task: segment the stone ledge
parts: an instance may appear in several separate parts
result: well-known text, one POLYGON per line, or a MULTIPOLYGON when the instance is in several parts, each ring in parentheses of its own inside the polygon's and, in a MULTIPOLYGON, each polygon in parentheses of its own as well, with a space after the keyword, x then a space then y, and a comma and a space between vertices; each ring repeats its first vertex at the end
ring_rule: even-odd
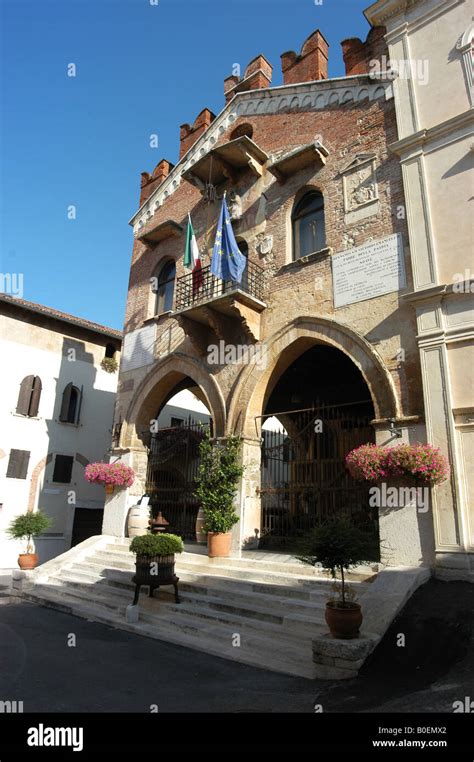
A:
POLYGON ((371 587, 370 592, 364 599, 363 615, 364 617, 361 630, 362 635, 372 634, 381 639, 394 619, 417 588, 429 580, 431 573, 431 569, 422 567, 417 568, 407 567, 391 567, 385 569, 378 574, 371 587))
POLYGON ((326 247, 322 249, 294 260, 283 265, 277 270, 276 275, 290 270, 297 269, 305 265, 316 261, 320 261, 325 259, 333 254, 333 249, 330 247, 326 247))
POLYGON ((350 640, 345 640, 333 638, 329 633, 322 636, 318 637, 312 639, 313 659, 317 663, 322 656, 325 660, 321 663, 328 663, 326 659, 331 658, 333 662, 340 661, 350 662, 355 668, 355 663, 366 658, 374 646, 377 640, 374 636, 363 635, 358 638, 350 640))
POLYGON ((348 679, 356 677, 365 660, 377 643, 377 638, 373 636, 362 636, 356 639, 350 640, 335 639, 329 634, 312 639, 313 661, 315 665, 315 676, 320 679, 348 679))
POLYGON ((335 639, 329 633, 312 639, 313 661, 315 665, 316 677, 322 679, 349 679, 355 677, 369 655, 374 650, 392 622, 418 587, 430 578, 431 570, 427 568, 398 567, 381 570, 364 595, 363 604, 363 620, 360 636, 352 640, 335 639))

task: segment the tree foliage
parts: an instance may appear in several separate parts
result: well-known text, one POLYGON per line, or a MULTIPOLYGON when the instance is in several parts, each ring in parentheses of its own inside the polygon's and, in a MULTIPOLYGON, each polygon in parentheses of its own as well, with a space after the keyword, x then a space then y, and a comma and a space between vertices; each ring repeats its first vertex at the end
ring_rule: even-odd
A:
POLYGON ((240 458, 242 443, 241 437, 235 436, 230 436, 223 440, 212 441, 208 432, 200 444, 200 463, 196 480, 197 486, 194 494, 198 499, 203 510, 205 519, 204 527, 205 531, 223 533, 229 531, 239 520, 234 510, 234 502, 238 483, 245 470, 240 458))

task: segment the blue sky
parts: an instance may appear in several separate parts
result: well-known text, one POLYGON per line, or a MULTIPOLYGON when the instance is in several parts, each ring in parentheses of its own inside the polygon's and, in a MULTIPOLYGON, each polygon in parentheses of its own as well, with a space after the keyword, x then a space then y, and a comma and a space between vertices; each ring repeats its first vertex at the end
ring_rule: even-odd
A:
POLYGON ((322 6, 311 0, 159 0, 156 6, 148 0, 1 0, 1 158, 2 170, 0 199, 1 239, 0 273, 24 273, 24 298, 116 328, 122 328, 133 239, 128 221, 138 207, 140 172, 152 170, 161 157, 177 162, 180 124, 192 121, 205 105, 218 114, 224 105, 223 81, 237 62, 243 68, 261 51, 274 66, 273 85, 281 84, 280 54, 291 49, 298 51, 306 37, 319 26, 329 42, 329 76, 344 75, 340 41, 346 37, 366 37, 369 27, 362 13, 370 0, 323 0, 322 6), (150 148, 149 135, 158 134, 159 148, 150 148), (76 64, 76 77, 67 77, 67 65, 76 64), (67 219, 70 205, 76 206, 76 219, 67 219))

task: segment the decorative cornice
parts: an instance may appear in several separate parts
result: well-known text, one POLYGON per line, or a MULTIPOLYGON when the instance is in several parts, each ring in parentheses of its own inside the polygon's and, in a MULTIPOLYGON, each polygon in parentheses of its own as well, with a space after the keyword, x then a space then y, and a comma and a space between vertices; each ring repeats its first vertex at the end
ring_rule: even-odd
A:
MULTIPOLYGON (((447 135, 453 136, 455 132, 460 131, 466 128, 473 128, 474 122, 474 108, 469 108, 464 112, 428 129, 423 129, 411 134, 400 140, 388 145, 388 149, 393 153, 401 157, 408 152, 421 147, 447 135)), ((459 138, 465 137, 460 133, 459 138)))
POLYGON ((164 202, 180 185, 183 172, 191 168, 193 164, 215 146, 220 138, 238 117, 282 113, 299 109, 303 111, 320 111, 328 106, 341 105, 351 102, 359 102, 368 97, 370 101, 382 98, 388 100, 393 97, 392 78, 389 74, 381 73, 375 78, 368 74, 350 76, 248 91, 237 93, 175 166, 164 181, 150 196, 130 220, 135 235, 145 225, 164 202))
POLYGON ((446 284, 442 284, 422 289, 418 291, 408 292, 400 296, 401 300, 407 302, 417 302, 435 299, 439 300, 446 295, 448 287, 446 284))
MULTIPOLYGON (((367 20, 372 26, 385 26, 387 21, 407 13, 416 6, 422 7, 426 2, 426 0, 378 0, 363 12, 367 20)), ((438 0, 437 5, 430 9, 425 13, 409 22, 407 27, 412 31, 419 25, 423 24, 449 9, 452 5, 453 6, 458 4, 464 0, 438 0)), ((390 35, 392 30, 390 30, 386 38, 390 35)))
POLYGON ((457 297, 461 293, 471 294, 474 293, 474 279, 467 279, 461 282, 455 283, 441 284, 421 289, 417 291, 408 292, 400 296, 401 300, 406 302, 413 303, 432 300, 440 300, 447 296, 453 296, 457 297), (461 285, 463 289, 459 290, 461 285))
POLYGON ((377 1, 364 10, 363 12, 368 22, 373 26, 383 26, 387 20, 403 13, 412 5, 420 0, 377 0, 377 1))

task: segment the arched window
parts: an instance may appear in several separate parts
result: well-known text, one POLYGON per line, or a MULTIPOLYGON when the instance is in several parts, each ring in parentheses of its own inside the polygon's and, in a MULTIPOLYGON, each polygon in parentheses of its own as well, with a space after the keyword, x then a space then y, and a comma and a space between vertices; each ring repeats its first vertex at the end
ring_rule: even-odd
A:
POLYGON ((248 246, 247 242, 243 239, 238 239, 237 244, 240 251, 247 259, 247 263, 243 273, 241 283, 236 285, 243 290, 248 290, 249 275, 248 270, 248 246))
POLYGON ((293 256, 295 260, 324 248, 326 244, 324 224, 324 200, 322 194, 316 191, 311 191, 304 195, 301 199, 295 206, 292 214, 293 256))
POLYGON ((41 380, 39 376, 29 375, 22 380, 19 393, 16 411, 17 415, 22 415, 28 417, 36 417, 38 413, 40 399, 42 388, 41 380))
POLYGON ((246 136, 252 139, 253 133, 253 126, 249 123, 242 123, 233 130, 230 135, 230 140, 236 139, 240 137, 246 136))
POLYGON ((153 289, 156 295, 155 304, 155 310, 154 314, 157 315, 171 310, 173 306, 175 280, 176 272, 175 261, 168 261, 161 267, 157 278, 153 279, 156 285, 153 289))
POLYGON ((82 399, 82 390, 75 386, 71 382, 66 385, 63 394, 61 408, 59 416, 59 420, 62 422, 74 424, 78 424, 80 419, 80 414, 82 399))

